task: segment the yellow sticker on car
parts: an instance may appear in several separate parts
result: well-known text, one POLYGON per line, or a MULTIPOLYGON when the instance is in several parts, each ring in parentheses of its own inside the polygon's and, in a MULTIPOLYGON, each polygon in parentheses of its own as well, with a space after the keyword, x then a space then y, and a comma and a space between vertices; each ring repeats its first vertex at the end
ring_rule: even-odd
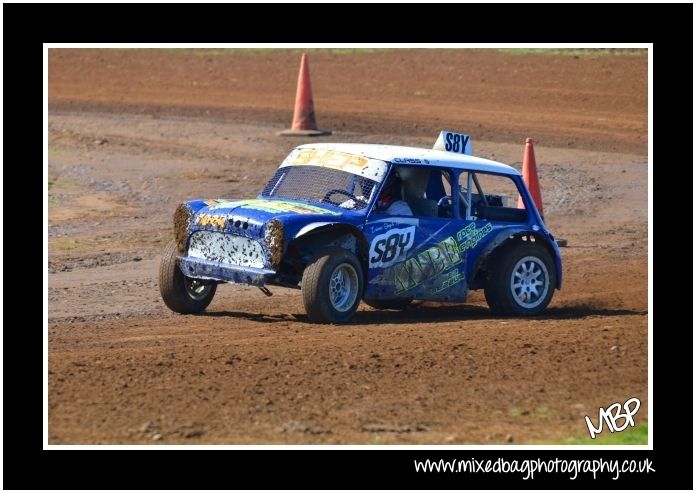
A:
POLYGON ((221 216, 208 214, 199 214, 196 219, 196 224, 202 226, 213 226, 219 229, 224 228, 225 222, 225 216, 221 216))
POLYGON ((296 153, 289 165, 309 165, 320 166, 352 172, 356 172, 356 169, 361 170, 368 164, 368 159, 364 157, 332 150, 304 149, 296 153))

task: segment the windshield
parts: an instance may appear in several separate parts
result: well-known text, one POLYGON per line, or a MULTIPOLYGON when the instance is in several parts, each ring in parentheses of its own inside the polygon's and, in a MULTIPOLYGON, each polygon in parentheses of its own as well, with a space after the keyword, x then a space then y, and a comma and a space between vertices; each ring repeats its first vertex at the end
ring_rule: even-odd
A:
POLYGON ((351 210, 360 210, 366 208, 377 188, 377 182, 363 176, 340 170, 326 167, 310 166, 286 166, 278 169, 261 193, 261 197, 284 199, 292 199, 331 204, 351 210))

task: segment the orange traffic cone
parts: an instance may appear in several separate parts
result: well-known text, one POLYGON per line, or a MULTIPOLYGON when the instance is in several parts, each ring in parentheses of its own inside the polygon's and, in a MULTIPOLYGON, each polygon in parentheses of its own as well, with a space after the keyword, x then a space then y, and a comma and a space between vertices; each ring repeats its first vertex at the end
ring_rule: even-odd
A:
MULTIPOLYGON (((522 176, 524 181, 528 188, 532 198, 541 216, 543 217, 543 210, 541 194, 538 176, 533 145, 533 141, 530 137, 526 139, 522 170, 522 176)), ((521 196, 518 199, 518 208, 525 208, 521 196)))
POLYGON ((313 103, 308 61, 306 53, 303 53, 301 61, 296 97, 293 120, 291 129, 280 132, 280 135, 287 136, 307 136, 330 135, 331 130, 319 130, 317 126, 313 103))

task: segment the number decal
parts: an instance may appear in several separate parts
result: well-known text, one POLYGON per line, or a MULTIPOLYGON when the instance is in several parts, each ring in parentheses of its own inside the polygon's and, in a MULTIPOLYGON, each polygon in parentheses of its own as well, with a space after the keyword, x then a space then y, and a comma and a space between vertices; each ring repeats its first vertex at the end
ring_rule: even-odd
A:
POLYGON ((370 250, 370 267, 389 267, 408 252, 413 244, 415 233, 415 226, 411 226, 405 228, 393 229, 377 236, 373 239, 370 250))
POLYGON ((454 136, 453 143, 453 149, 452 147, 453 152, 454 152, 458 153, 460 148, 460 143, 461 137, 459 134, 455 134, 454 136))
POLYGON ((394 259, 397 253, 397 244, 399 243, 400 235, 398 234, 394 234, 389 236, 386 242, 386 246, 384 255, 382 257, 382 262, 386 263, 394 259))
POLYGON ((452 137, 453 137, 452 133, 447 133, 445 136, 446 143, 445 144, 445 150, 449 152, 450 151, 452 150, 452 137))
POLYGON ((449 132, 445 134, 445 150, 449 152, 453 152, 457 153, 466 154, 466 146, 469 140, 469 136, 467 135, 457 134, 449 132))

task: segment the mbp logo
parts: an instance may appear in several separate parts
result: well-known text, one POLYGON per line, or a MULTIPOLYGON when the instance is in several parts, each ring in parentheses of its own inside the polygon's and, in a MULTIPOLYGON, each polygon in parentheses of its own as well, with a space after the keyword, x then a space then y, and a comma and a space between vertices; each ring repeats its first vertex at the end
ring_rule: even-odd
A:
POLYGON ((584 416, 591 438, 594 439, 596 435, 602 432, 603 427, 603 423, 606 423, 607 427, 611 433, 623 431, 629 426, 633 427, 635 425, 633 417, 638 411, 641 404, 639 399, 634 397, 627 400, 623 405, 620 403, 614 403, 606 409, 600 407, 598 419, 598 425, 596 429, 589 416, 584 416), (617 421, 620 422, 623 420, 623 424, 618 424, 617 421), (625 413, 621 413, 622 407, 625 413))
POLYGON ((413 245, 415 233, 415 226, 411 226, 405 228, 393 229, 375 237, 372 242, 370 249, 370 267, 388 267, 395 263, 397 259, 401 258, 413 245))

